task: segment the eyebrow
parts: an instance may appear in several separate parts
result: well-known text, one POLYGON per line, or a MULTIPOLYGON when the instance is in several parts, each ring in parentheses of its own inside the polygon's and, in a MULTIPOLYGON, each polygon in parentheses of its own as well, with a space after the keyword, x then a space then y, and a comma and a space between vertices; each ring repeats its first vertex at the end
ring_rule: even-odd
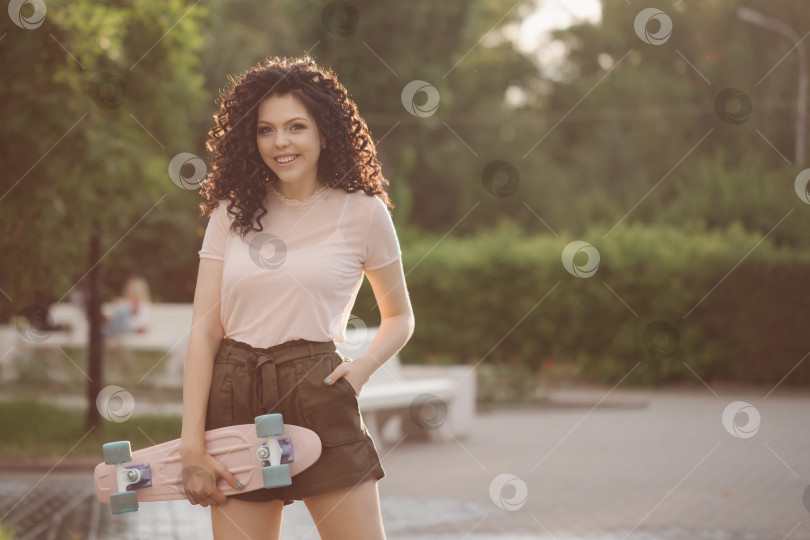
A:
MULTIPOLYGON (((285 124, 289 124, 297 120, 303 120, 305 121, 308 120, 302 117, 295 117, 285 122, 285 124)), ((267 124, 272 126, 273 124, 264 120, 260 120, 256 123, 259 124, 263 124, 261 123, 267 124)))

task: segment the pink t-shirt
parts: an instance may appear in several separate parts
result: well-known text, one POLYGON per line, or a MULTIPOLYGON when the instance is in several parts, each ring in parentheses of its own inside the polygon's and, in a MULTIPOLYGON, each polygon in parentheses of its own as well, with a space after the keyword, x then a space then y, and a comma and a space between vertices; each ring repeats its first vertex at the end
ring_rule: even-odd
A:
POLYGON ((199 253, 199 257, 223 261, 220 316, 225 336, 258 348, 265 348, 294 339, 341 342, 346 340, 345 329, 366 269, 373 270, 401 260, 401 252, 392 219, 383 201, 362 191, 350 193, 324 186, 308 199, 301 201, 285 198, 269 184, 264 206, 268 213, 261 218, 263 232, 252 230, 242 240, 237 232, 229 229, 234 218, 227 213, 228 201, 221 201, 213 211, 199 253))

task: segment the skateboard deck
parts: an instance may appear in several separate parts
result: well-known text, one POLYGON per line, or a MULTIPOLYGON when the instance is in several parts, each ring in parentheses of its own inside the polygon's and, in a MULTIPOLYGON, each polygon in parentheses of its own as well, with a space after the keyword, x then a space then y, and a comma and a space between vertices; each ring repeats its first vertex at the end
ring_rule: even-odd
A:
MULTIPOLYGON (((306 428, 283 423, 280 413, 256 417, 255 423, 225 427, 207 431, 204 436, 206 451, 221 463, 244 485, 243 489, 234 488, 222 478, 218 478, 216 486, 225 496, 259 489, 291 485, 292 477, 314 464, 320 456, 322 447, 318 434, 306 428)), ((97 496, 101 503, 111 504, 114 515, 138 510, 138 502, 187 499, 183 485, 183 474, 179 450, 180 439, 167 442, 133 452, 128 441, 121 441, 105 444, 103 449, 105 461, 97 465, 94 472, 94 483, 97 496)), ((203 482, 212 480, 201 468, 199 474, 203 482)), ((193 475, 196 471, 186 471, 186 475, 193 475)))

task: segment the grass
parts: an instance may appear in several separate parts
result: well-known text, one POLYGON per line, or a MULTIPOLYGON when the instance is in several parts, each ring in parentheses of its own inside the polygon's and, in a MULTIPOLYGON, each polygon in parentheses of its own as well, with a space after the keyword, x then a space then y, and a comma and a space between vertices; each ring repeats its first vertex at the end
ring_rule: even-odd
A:
MULTIPOLYGON (((87 350, 82 348, 64 347, 60 350, 46 347, 40 348, 34 347, 13 360, 17 384, 28 386, 44 386, 53 391, 70 391, 78 385, 83 387, 86 382, 87 360, 87 350)), ((106 343, 105 347, 103 372, 106 384, 114 384, 126 387, 137 385, 143 388, 149 388, 161 377, 168 362, 165 352, 149 350, 131 350, 118 348, 106 343)))
MULTIPOLYGON (((139 416, 120 423, 104 420, 92 430, 85 427, 85 410, 65 409, 47 402, 47 396, 85 396, 87 381, 82 371, 86 371, 86 350, 64 347, 61 352, 54 350, 32 350, 23 358, 16 358, 17 382, 0 388, 3 398, 0 403, 0 458, 57 460, 67 455, 67 459, 79 457, 103 459, 101 448, 104 443, 119 440, 129 440, 135 450, 179 438, 181 430, 181 417, 139 416)), ((146 380, 139 382, 150 369, 166 360, 160 351, 122 351, 109 347, 105 355, 104 386, 119 385, 136 394, 138 398, 158 403, 168 401, 179 402, 183 396, 181 390, 156 388, 150 383, 160 376, 159 369, 146 380)))
POLYGON ((41 401, 30 399, 19 399, 0 402, 0 454, 2 458, 26 459, 95 458, 102 462, 102 444, 119 440, 130 440, 133 451, 181 437, 181 417, 147 416, 132 418, 119 424, 102 419, 100 424, 91 430, 86 427, 83 412, 60 409, 41 401))

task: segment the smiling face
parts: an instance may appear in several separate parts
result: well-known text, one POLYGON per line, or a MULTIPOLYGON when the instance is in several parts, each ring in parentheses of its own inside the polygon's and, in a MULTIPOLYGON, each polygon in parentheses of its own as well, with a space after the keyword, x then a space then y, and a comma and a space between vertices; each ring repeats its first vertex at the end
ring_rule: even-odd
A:
POLYGON ((258 106, 257 137, 257 147, 263 160, 279 178, 282 183, 292 183, 297 185, 296 191, 308 191, 317 187, 317 178, 318 160, 322 145, 327 141, 320 133, 316 123, 302 103, 291 94, 281 96, 271 96, 263 100, 258 106))

